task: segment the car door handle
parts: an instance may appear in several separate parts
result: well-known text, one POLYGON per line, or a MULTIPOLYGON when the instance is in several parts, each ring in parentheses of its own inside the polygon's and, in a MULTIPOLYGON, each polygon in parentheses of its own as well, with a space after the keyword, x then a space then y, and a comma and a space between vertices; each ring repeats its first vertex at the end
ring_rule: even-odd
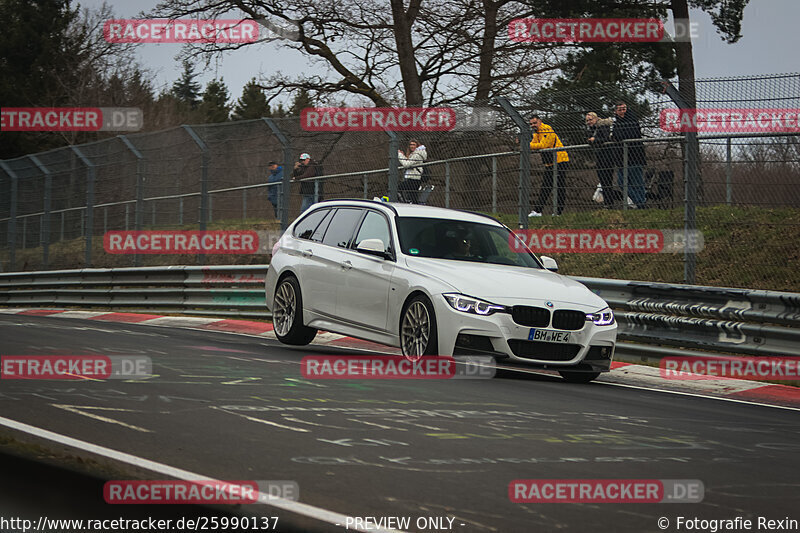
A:
POLYGON ((341 264, 343 268, 347 270, 351 269, 353 265, 352 264, 349 260, 346 260, 341 263, 341 264))
POLYGON ((309 249, 302 251, 303 258, 304 257, 309 257, 313 256, 313 250, 309 249))

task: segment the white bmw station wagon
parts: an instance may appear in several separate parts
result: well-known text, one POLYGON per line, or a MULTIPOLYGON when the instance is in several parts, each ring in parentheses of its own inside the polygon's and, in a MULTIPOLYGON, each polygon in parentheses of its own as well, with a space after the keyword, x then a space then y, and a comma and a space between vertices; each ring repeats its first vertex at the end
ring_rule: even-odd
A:
POLYGON ((274 247, 266 278, 266 302, 272 312, 276 337, 283 343, 300 346, 311 342, 319 329, 399 347, 405 355, 491 355, 497 359, 525 363, 556 370, 568 381, 588 382, 610 368, 618 330, 609 304, 578 282, 556 273, 556 261, 546 256, 538 258, 523 246, 517 245, 510 229, 488 215, 419 205, 362 200, 333 200, 316 203, 290 225, 274 247))

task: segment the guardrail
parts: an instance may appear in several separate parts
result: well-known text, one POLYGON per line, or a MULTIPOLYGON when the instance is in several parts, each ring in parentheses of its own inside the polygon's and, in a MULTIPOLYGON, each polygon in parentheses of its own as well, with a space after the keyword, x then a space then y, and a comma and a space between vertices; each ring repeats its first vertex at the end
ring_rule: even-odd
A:
MULTIPOLYGON (((615 311, 619 325, 619 354, 650 359, 675 354, 678 347, 681 355, 700 356, 716 353, 780 356, 800 356, 800 294, 770 291, 575 277, 607 301, 615 311)), ((272 317, 265 307, 264 280, 268 265, 244 265, 240 266, 182 266, 72 270, 10 273, 0 274, 0 305, 27 307, 85 307, 150 312, 251 317, 266 319, 272 317)))

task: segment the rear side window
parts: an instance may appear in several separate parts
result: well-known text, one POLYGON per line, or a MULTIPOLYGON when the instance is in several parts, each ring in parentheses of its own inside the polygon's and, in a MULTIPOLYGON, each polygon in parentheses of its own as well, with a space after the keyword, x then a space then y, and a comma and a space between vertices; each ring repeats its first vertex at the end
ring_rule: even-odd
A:
POLYGON ((317 227, 323 219, 331 211, 328 209, 321 209, 311 213, 302 219, 294 228, 294 236, 303 239, 310 239, 317 227))
POLYGON ((360 219, 364 210, 358 209, 345 208, 336 210, 324 236, 322 243, 327 245, 345 248, 347 247, 353 235, 357 223, 360 219))

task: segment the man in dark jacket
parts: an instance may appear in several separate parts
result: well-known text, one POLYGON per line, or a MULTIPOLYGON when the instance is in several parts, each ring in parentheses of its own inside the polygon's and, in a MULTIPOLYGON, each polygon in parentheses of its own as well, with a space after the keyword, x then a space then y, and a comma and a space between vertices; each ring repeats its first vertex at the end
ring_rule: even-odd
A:
POLYGON ((268 164, 268 168, 270 172, 267 182, 270 184, 276 183, 276 185, 270 185, 267 192, 269 201, 273 205, 276 218, 280 218, 279 208, 280 209, 280 199, 282 196, 282 187, 281 183, 283 179, 283 167, 278 165, 276 161, 270 161, 268 164))
MULTIPOLYGON (((643 137, 638 119, 632 111, 628 110, 625 102, 618 101, 616 105, 616 114, 611 135, 612 140, 618 144, 616 150, 616 164, 618 168, 618 181, 620 188, 624 190, 624 152, 622 141, 629 139, 639 139, 643 137)), ((646 199, 646 194, 643 176, 643 169, 646 164, 646 157, 643 143, 640 141, 627 143, 628 147, 628 195, 638 208, 644 208, 646 199)))
MULTIPOLYGON (((300 181, 300 193, 302 197, 301 206, 301 212, 303 212, 314 203, 322 199, 323 191, 323 185, 322 180, 310 180, 300 181)), ((292 178, 294 180, 304 180, 307 178, 312 178, 320 175, 319 169, 320 167, 316 161, 312 161, 311 157, 308 153, 304 153, 299 156, 299 161, 295 163, 292 178)))
POLYGON ((615 172, 615 151, 610 142, 612 120, 607 118, 600 119, 596 113, 591 112, 586 115, 587 142, 593 147, 596 158, 596 170, 603 194, 603 203, 606 208, 620 207, 621 194, 614 184, 613 179, 615 172))

